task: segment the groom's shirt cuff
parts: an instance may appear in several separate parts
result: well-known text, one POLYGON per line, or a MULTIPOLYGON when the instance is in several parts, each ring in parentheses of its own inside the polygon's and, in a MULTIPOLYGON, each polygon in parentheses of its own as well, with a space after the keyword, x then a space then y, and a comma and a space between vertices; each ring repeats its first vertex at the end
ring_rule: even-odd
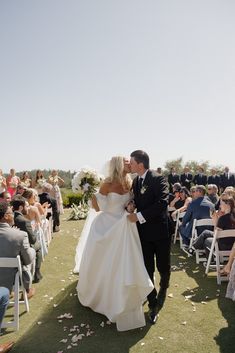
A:
POLYGON ((139 223, 142 224, 146 222, 146 221, 142 214, 140 213, 142 212, 138 212, 136 213, 139 223))

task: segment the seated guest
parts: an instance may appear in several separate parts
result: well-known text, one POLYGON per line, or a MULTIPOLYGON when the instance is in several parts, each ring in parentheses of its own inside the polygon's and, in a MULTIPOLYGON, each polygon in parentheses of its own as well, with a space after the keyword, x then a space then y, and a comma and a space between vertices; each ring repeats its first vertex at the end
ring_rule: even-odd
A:
POLYGON ((26 218, 28 214, 29 210, 29 205, 25 198, 21 195, 17 195, 13 198, 12 203, 14 214, 14 220, 15 224, 20 230, 25 231, 28 235, 29 242, 31 246, 35 249, 36 253, 36 258, 35 271, 33 283, 37 283, 42 279, 42 275, 40 271, 42 259, 41 249, 41 245, 35 233, 32 228, 31 221, 26 218))
POLYGON ((1 194, 0 195, 0 199, 3 200, 4 200, 9 203, 11 202, 11 194, 7 191, 6 191, 1 194))
MULTIPOLYGON (((174 204, 178 201, 176 200, 172 205, 174 206, 171 206, 171 203, 174 199, 179 199, 179 193, 181 189, 181 184, 179 183, 175 183, 173 186, 172 191, 173 192, 169 194, 169 207, 175 207, 174 204)), ((180 205, 179 207, 181 207, 180 205)))
POLYGON ((34 189, 28 189, 24 191, 25 192, 21 195, 28 201, 29 205, 29 211, 27 216, 26 214, 26 218, 30 220, 32 223, 32 221, 35 222, 36 225, 41 225, 41 215, 44 215, 44 210, 42 206, 38 201, 37 203, 37 199, 36 195, 37 195, 34 191, 34 189))
POLYGON ((220 182, 221 192, 223 192, 226 188, 227 187, 232 186, 230 187, 235 187, 235 178, 234 174, 233 174, 229 171, 229 167, 225 167, 224 172, 224 173, 220 175, 220 182))
POLYGON ((220 177, 216 172, 216 170, 212 168, 210 172, 210 176, 209 174, 207 182, 209 186, 210 183, 211 184, 216 185, 219 191, 220 185, 220 177))
MULTIPOLYGON (((196 188, 196 198, 190 203, 188 207, 185 215, 182 220, 182 223, 179 229, 183 241, 183 245, 186 249, 188 247, 192 234, 192 228, 194 220, 195 219, 200 219, 211 218, 211 212, 214 211, 214 206, 208 199, 205 195, 206 194, 206 190, 205 186, 199 184, 196 188)), ((200 234, 204 228, 202 227, 198 227, 198 234, 200 234)))
MULTIPOLYGON (((5 315, 5 312, 9 303, 9 301, 10 293, 8 288, 0 286, 0 334, 1 332, 1 327, 4 315, 5 315)), ((0 344, 0 353, 6 353, 10 351, 14 344, 14 342, 8 342, 4 344, 0 344)))
POLYGON ((184 169, 184 171, 180 176, 180 181, 181 185, 185 187, 189 190, 190 190, 191 184, 193 179, 193 175, 190 172, 189 166, 188 168, 187 165, 184 169))
MULTIPOLYGON (((35 289, 31 287, 31 276, 30 269, 26 266, 34 263, 35 257, 35 250, 31 248, 29 242, 27 233, 20 230, 16 228, 11 228, 14 223, 14 215, 11 208, 7 202, 1 200, 0 205, 0 257, 15 257, 19 254, 23 265, 23 284, 28 294, 28 297, 30 297, 35 293, 35 289)), ((11 292, 13 287, 15 276, 15 268, 0 268, 0 285, 9 289, 11 292)))
POLYGON ((219 200, 218 191, 218 187, 214 184, 208 184, 207 191, 207 196, 210 201, 216 206, 218 204, 219 200))
POLYGON ((184 205, 184 200, 181 199, 180 195, 181 187, 180 183, 175 183, 173 186, 173 194, 170 194, 169 197, 169 206, 171 209, 171 210, 169 209, 168 221, 168 225, 170 234, 173 234, 175 231, 175 219, 172 218, 172 213, 176 211, 173 210, 176 210, 180 208, 184 205))
POLYGON ((193 201, 196 197, 196 186, 192 186, 190 189, 190 195, 193 201))
MULTIPOLYGON (((226 197, 226 195, 222 194, 221 197, 219 216, 215 218, 215 224, 218 229, 222 230, 235 229, 235 200, 231 197, 226 197)), ((196 240, 193 244, 192 250, 188 250, 190 254, 193 254, 194 250, 201 249, 205 249, 208 257, 209 253, 213 239, 214 232, 210 230, 204 230, 196 240)), ((232 247, 234 242, 234 238, 230 237, 219 239, 218 244, 220 250, 230 250, 232 247)))
MULTIPOLYGON (((58 210, 57 203, 56 199, 50 196, 50 192, 52 188, 52 185, 48 183, 45 183, 42 188, 42 193, 38 195, 40 203, 43 205, 43 204, 47 203, 50 208, 50 204, 51 206, 52 210, 53 226, 53 232, 57 232, 59 231, 60 221, 60 214, 58 210)), ((48 215, 47 218, 50 219, 48 218, 52 215, 48 215)))
POLYGON ((174 167, 171 167, 170 172, 169 176, 168 174, 168 178, 169 190, 171 194, 173 191, 173 186, 175 183, 179 183, 180 182, 180 178, 178 174, 176 174, 176 171, 174 167))
POLYGON ((193 179, 193 183, 196 185, 204 185, 204 187, 207 183, 207 177, 204 173, 204 171, 203 167, 200 166, 198 169, 198 174, 195 175, 193 179))
POLYGON ((176 218, 177 212, 185 212, 187 210, 188 206, 192 200, 192 199, 188 190, 186 187, 182 187, 179 192, 179 195, 180 199, 183 203, 182 207, 178 208, 177 209, 177 210, 172 213, 171 216, 174 221, 176 221, 176 218))

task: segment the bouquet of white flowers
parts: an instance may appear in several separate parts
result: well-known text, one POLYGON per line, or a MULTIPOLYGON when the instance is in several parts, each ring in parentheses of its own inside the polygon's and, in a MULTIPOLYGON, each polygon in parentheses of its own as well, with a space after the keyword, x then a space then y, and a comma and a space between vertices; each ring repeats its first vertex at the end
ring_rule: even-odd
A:
POLYGON ((77 172, 74 176, 72 180, 72 189, 74 193, 78 193, 82 195, 81 203, 78 205, 73 204, 71 208, 71 212, 67 219, 68 220, 77 220, 86 218, 89 210, 89 206, 88 202, 92 196, 97 190, 100 184, 103 179, 103 177, 94 170, 90 168, 84 168, 77 172))
POLYGON ((101 175, 97 173, 94 169, 88 168, 82 168, 80 171, 75 174, 72 180, 72 189, 74 193, 78 193, 82 194, 82 201, 86 203, 86 205, 88 201, 97 190, 99 185, 102 180, 103 179, 101 175))

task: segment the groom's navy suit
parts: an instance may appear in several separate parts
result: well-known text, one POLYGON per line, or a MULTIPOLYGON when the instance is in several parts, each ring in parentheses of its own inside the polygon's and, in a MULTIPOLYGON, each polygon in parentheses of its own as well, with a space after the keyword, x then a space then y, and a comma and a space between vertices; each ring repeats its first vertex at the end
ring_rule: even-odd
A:
MULTIPOLYGON (((170 247, 171 241, 168 230, 167 205, 168 207, 168 190, 167 183, 163 176, 159 176, 153 170, 148 170, 141 189, 138 188, 138 176, 133 181, 133 188, 135 203, 137 208, 137 212, 140 212, 146 221, 145 223, 137 223, 138 230, 142 247, 145 265, 152 282, 154 283, 155 259, 156 256, 156 265, 160 275, 160 288, 165 289, 169 286, 170 270, 170 247)), ((157 297, 158 296, 155 287, 148 297, 149 306, 152 307, 156 306, 157 297)))

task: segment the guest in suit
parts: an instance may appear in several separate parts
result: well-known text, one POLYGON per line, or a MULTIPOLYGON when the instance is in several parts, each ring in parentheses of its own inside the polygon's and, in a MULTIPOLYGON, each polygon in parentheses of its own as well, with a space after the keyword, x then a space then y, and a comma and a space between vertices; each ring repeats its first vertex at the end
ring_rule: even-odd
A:
POLYGON ((131 157, 130 164, 132 173, 136 173, 139 175, 133 181, 133 188, 134 198, 137 209, 137 213, 133 213, 127 216, 131 222, 137 222, 137 226, 139 233, 146 268, 153 283, 154 283, 155 260, 160 277, 160 289, 158 295, 155 287, 148 296, 149 312, 150 323, 154 324, 157 318, 157 314, 164 304, 167 289, 169 285, 170 273, 170 249, 171 239, 168 230, 168 217, 167 213, 168 201, 168 189, 166 180, 161 176, 158 175, 153 171, 149 169, 149 157, 145 151, 138 150, 131 153, 131 157))
MULTIPOLYGON (((214 206, 205 195, 206 194, 206 190, 205 186, 199 184, 196 188, 196 199, 191 202, 188 207, 185 215, 182 220, 182 223, 179 229, 183 240, 183 245, 187 248, 190 242, 190 241, 192 234, 192 228, 194 219, 202 219, 211 218, 211 214, 214 210, 214 206)), ((204 230, 203 227, 198 227, 198 234, 199 234, 204 230)))
MULTIPOLYGON (((1 331, 1 327, 4 315, 5 315, 5 312, 9 303, 9 301, 10 293, 8 288, 0 286, 0 333, 1 331)), ((0 352, 2 353, 6 353, 10 351, 14 344, 14 342, 8 342, 4 344, 0 344, 0 352)))
POLYGON ((220 183, 221 191, 222 193, 225 189, 225 188, 230 186, 235 187, 235 178, 234 174, 233 174, 229 171, 229 167, 225 167, 224 172, 224 173, 220 175, 220 183))
POLYGON ((183 172, 180 176, 180 181, 181 185, 187 188, 187 190, 190 190, 192 181, 193 181, 193 176, 190 172, 189 167, 186 166, 184 169, 184 174, 183 172))
POLYGON ((14 214, 14 220, 15 224, 20 230, 25 231, 28 235, 29 242, 31 246, 36 252, 36 258, 35 271, 33 283, 37 283, 42 279, 42 275, 40 271, 42 260, 41 245, 39 241, 38 242, 37 237, 32 228, 31 223, 25 216, 28 214, 29 210, 29 205, 25 198, 21 195, 17 195, 13 198, 12 203, 14 214))
POLYGON ((214 184, 208 184, 207 191, 207 196, 212 203, 216 206, 218 204, 219 200, 218 191, 218 187, 214 184))
POLYGON ((174 167, 173 166, 170 170, 170 175, 169 173, 168 178, 169 190, 171 194, 173 190, 173 185, 180 182, 180 177, 177 173, 176 175, 176 171, 174 167))
MULTIPOLYGON (((20 230, 12 227, 14 223, 14 215, 10 206, 5 201, 1 201, 0 204, 0 257, 15 257, 19 254, 23 265, 23 273, 25 270, 26 274, 29 269, 25 266, 32 264, 35 258, 35 250, 31 248, 29 242, 27 233, 20 230)), ((0 286, 3 286, 7 288, 11 291, 14 283, 15 275, 15 269, 11 268, 0 268, 0 286)), ((28 271, 28 275, 23 277, 24 286, 27 292, 29 297, 33 295, 35 291, 31 286, 29 278, 31 277, 28 271)))
POLYGON ((47 216, 48 220, 52 215, 53 222, 53 232, 57 232, 59 231, 60 221, 60 214, 58 210, 57 203, 56 199, 51 196, 50 194, 51 188, 52 190, 52 185, 48 183, 45 183, 42 187, 42 193, 38 195, 41 205, 48 203, 49 207, 51 206, 52 210, 52 214, 53 215, 49 214, 47 216))
POLYGON ((196 185, 204 185, 204 187, 207 183, 207 177, 204 173, 204 171, 203 167, 199 167, 198 170, 198 174, 195 175, 193 179, 193 183, 196 185))
POLYGON ((207 182, 209 186, 210 183, 211 184, 216 185, 219 190, 220 184, 220 177, 217 173, 215 169, 212 168, 211 171, 210 176, 209 174, 207 182))

